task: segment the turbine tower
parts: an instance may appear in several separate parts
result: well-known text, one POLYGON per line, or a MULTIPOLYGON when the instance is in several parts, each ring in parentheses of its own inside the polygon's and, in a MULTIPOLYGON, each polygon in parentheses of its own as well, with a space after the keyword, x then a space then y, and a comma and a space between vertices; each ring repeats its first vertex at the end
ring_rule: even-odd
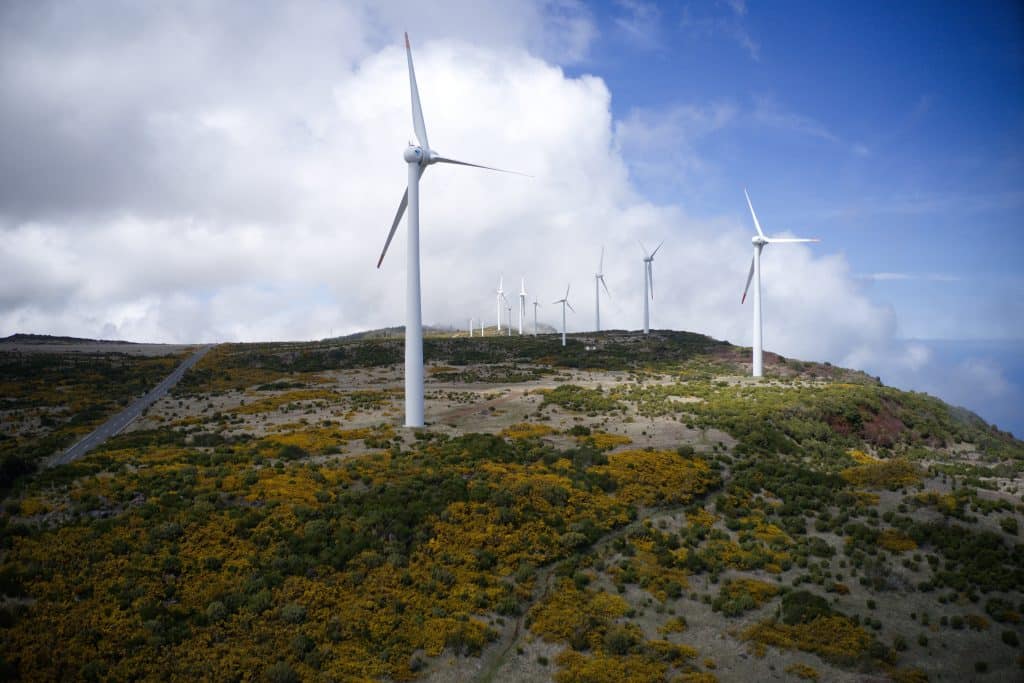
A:
POLYGON ((601 329, 600 322, 600 286, 604 286, 606 292, 610 297, 610 293, 605 282, 603 272, 603 264, 604 246, 602 246, 598 272, 595 275, 595 330, 599 333, 601 329))
POLYGON ((562 304, 562 316, 563 320, 562 335, 562 347, 566 346, 566 306, 575 313, 575 311, 572 306, 568 302, 568 296, 571 283, 567 287, 566 295, 561 299, 554 302, 555 304, 560 303, 562 304))
POLYGON ((512 336, 512 307, 510 302, 506 298, 505 300, 507 312, 507 336, 512 336))
POLYGON ((644 284, 643 307, 643 330, 644 334, 649 334, 649 300, 653 300, 653 260, 656 253, 660 249, 664 242, 660 243, 653 253, 648 254, 646 249, 640 241, 641 248, 644 254, 643 262, 644 264, 644 284))
POLYGON ((539 305, 540 305, 535 295, 535 300, 533 303, 534 312, 533 329, 533 336, 537 336, 538 332, 537 317, 537 309, 539 305))
POLYGON ((499 285, 496 291, 497 319, 497 331, 500 335, 501 330, 502 310, 502 300, 504 299, 503 282, 503 274, 499 280, 499 285))
POLYGON ((525 277, 521 281, 521 290, 519 294, 519 335, 522 337, 524 320, 526 312, 526 303, 527 293, 525 289, 525 277))
POLYGON ((424 423, 424 384, 423 339, 420 282, 419 231, 419 180, 429 165, 436 163, 444 163, 482 168, 498 171, 502 170, 461 161, 441 156, 429 146, 415 75, 409 40, 406 33, 405 40, 410 86, 413 125, 418 145, 409 144, 403 155, 408 171, 408 185, 401 201, 377 265, 380 267, 403 216, 408 208, 407 262, 405 342, 405 426, 410 427, 422 427, 424 423))
POLYGON ((763 374, 762 351, 762 323, 760 262, 761 252, 765 245, 775 243, 798 243, 819 242, 816 238, 790 238, 766 237, 762 230, 746 189, 743 190, 750 210, 757 233, 752 239, 754 251, 741 303, 744 303, 752 280, 756 280, 753 301, 753 344, 752 375, 760 378, 763 374))

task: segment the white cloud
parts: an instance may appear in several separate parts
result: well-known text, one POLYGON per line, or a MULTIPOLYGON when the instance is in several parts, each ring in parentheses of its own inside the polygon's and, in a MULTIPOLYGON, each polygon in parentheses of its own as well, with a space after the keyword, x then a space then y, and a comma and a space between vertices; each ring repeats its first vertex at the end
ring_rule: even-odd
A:
POLYGON ((614 19, 614 23, 620 32, 630 43, 646 49, 658 49, 662 47, 660 27, 661 21, 661 11, 656 4, 639 0, 616 0, 616 4, 621 11, 614 19))
POLYGON ((860 279, 879 282, 902 281, 912 281, 919 280, 934 282, 960 282, 963 278, 952 274, 934 273, 919 274, 915 273, 887 272, 878 272, 859 275, 860 279))
MULTIPOLYGON (((750 258, 750 226, 741 205, 716 219, 694 219, 678 206, 652 204, 637 193, 625 162, 675 142, 676 154, 699 161, 693 141, 732 122, 737 114, 730 105, 678 107, 662 115, 639 111, 615 123, 605 82, 593 76, 572 78, 541 56, 558 44, 577 57, 587 48, 586 14, 570 2, 477 9, 453 3, 445 11, 459 16, 450 34, 441 34, 442 20, 411 4, 375 10, 314 4, 308 14, 284 6, 272 17, 251 17, 241 4, 222 17, 204 2, 125 18, 95 17, 91 3, 73 7, 78 25, 66 35, 19 15, 23 37, 4 43, 3 87, 23 108, 1 112, 24 123, 28 140, 43 140, 47 121, 69 118, 66 135, 21 150, 37 175, 19 180, 26 197, 3 194, 0 271, 13 276, 0 301, 2 332, 27 331, 168 341, 305 339, 400 323, 404 317, 404 224, 381 271, 373 268, 407 178, 401 152, 412 135, 404 50, 392 26, 405 8, 424 21, 423 36, 413 35, 417 72, 430 139, 440 152, 458 159, 526 171, 532 179, 449 166, 433 166, 422 181, 422 263, 425 322, 462 325, 468 317, 493 319, 492 289, 500 272, 512 283, 525 274, 530 296, 540 295, 542 321, 557 322, 554 300, 573 283, 571 330, 591 329, 593 322, 593 277, 602 243, 608 248, 605 270, 612 297, 602 304, 602 321, 609 327, 639 328, 642 266, 638 239, 667 242, 655 261, 654 326, 696 330, 747 345, 751 339, 751 308, 738 303, 750 258), (566 37, 530 38, 529 22, 554 11, 566 37), (509 27, 497 40, 483 39, 498 21, 509 27)), ((766 347, 790 356, 855 363, 893 341, 897 325, 892 310, 869 303, 843 258, 822 247, 784 246, 766 249, 763 268, 766 347)), ((761 216, 769 224, 784 224, 785 216, 761 216)))
POLYGON ((736 106, 725 102, 719 102, 706 106, 680 104, 664 109, 632 109, 624 119, 615 122, 615 150, 627 161, 634 178, 646 187, 668 184, 676 188, 689 188, 709 182, 717 173, 700 152, 700 147, 705 138, 733 124, 737 117, 736 106))

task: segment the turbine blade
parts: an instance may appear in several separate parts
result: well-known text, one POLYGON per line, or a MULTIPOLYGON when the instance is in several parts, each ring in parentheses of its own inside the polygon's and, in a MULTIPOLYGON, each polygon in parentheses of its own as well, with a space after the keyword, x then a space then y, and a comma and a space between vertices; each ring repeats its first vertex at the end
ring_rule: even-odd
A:
POLYGON ((378 262, 377 267, 379 269, 395 234, 398 226, 403 216, 408 204, 408 187, 401 200, 395 217, 378 262))
POLYGON ((575 313, 575 310, 567 300, 565 303, 571 311, 575 313))
POLYGON ((567 300, 569 293, 571 285, 571 283, 570 282, 567 286, 567 288, 565 298, 567 300))
POLYGON ((420 146, 426 150, 430 149, 424 122, 414 69, 410 43, 407 32, 405 37, 411 94, 412 114, 415 133, 420 146))
POLYGON ((754 260, 752 256, 750 268, 748 276, 741 301, 741 304, 745 303, 745 299, 749 289, 754 273, 754 260))
POLYGON ((645 257, 646 258, 650 257, 650 255, 647 250, 646 248, 640 240, 637 240, 639 245, 640 246, 645 257))
POLYGON ((602 244, 598 273, 601 274, 603 273, 603 259, 605 248, 602 244))
POLYGON ((609 297, 610 297, 610 291, 609 291, 607 286, 603 275, 602 274, 599 278, 600 281, 609 297))
POLYGON ((766 238, 766 242, 770 244, 773 243, 801 243, 820 242, 820 240, 815 238, 766 238))
POLYGON ((662 241, 654 251, 651 255, 652 260, 653 258, 663 245, 665 241, 662 241))
POLYGON ((530 175, 516 171, 492 167, 466 162, 444 157, 438 157, 436 156, 431 159, 438 163, 443 163, 473 167, 505 173, 514 174, 526 177, 532 177, 530 175))
POLYGON ((747 192, 746 188, 744 188, 744 193, 749 207, 753 218, 754 223, 758 233, 762 237, 764 237, 764 234, 762 230, 753 208, 751 201, 747 192))
POLYGON ((647 274, 649 282, 650 288, 650 297, 653 301, 654 295, 653 270, 652 263, 648 262, 647 274))

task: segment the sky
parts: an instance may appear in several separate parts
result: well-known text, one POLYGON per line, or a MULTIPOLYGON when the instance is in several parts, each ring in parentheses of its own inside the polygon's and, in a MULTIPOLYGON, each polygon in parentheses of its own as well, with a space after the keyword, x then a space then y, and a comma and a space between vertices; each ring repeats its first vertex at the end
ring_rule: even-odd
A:
POLYGON ((405 225, 379 271, 375 265, 407 178, 402 152, 413 135, 402 32, 410 32, 429 141, 444 156, 525 172, 529 177, 434 165, 421 182, 422 317, 429 324, 494 323, 496 281, 517 292, 521 277, 545 324, 561 324, 553 302, 571 284, 569 331, 594 329, 594 275, 603 244, 609 296, 601 302, 602 327, 640 328, 644 245, 666 242, 654 261, 653 327, 692 330, 743 345, 752 343, 751 304, 739 304, 750 259, 753 225, 742 193, 746 187, 766 233, 820 238, 820 244, 768 246, 762 261, 765 347, 788 356, 860 368, 890 385, 931 393, 1024 435, 1024 248, 1020 242, 1024 188, 1024 10, 1018 2, 580 2, 568 0, 393 2, 10 0, 0 5, 0 334, 23 332, 173 342, 315 339, 403 323, 405 225))

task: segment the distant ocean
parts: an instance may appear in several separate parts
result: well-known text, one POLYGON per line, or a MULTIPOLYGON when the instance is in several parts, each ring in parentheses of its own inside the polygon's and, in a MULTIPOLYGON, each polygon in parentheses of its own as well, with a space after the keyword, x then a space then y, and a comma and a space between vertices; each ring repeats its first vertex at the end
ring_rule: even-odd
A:
POLYGON ((1019 439, 1024 438, 1024 340, 927 340, 905 340, 921 344, 931 349, 932 357, 924 372, 902 377, 882 378, 884 383, 898 388, 927 392, 949 403, 967 408, 1004 431, 1010 431, 1019 439), (1002 378, 1006 382, 990 381, 985 386, 967 380, 963 367, 965 363, 981 364, 993 371, 993 376, 1002 378))

